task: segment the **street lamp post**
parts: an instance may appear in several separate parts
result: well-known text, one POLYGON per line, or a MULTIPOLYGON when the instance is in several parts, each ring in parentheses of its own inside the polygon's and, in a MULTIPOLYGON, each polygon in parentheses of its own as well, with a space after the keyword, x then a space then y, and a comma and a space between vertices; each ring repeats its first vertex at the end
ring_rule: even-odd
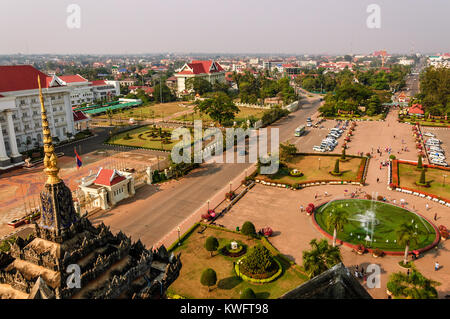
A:
POLYGON ((318 158, 319 168, 320 171, 320 158, 318 158))
POLYGON ((443 176, 444 180, 443 182, 443 186, 445 186, 445 178, 448 176, 444 174, 443 176))
POLYGON ((232 182, 229 183, 230 187, 230 194, 232 191, 232 182))
POLYGON ((207 200, 208 208, 208 213, 210 209, 210 200, 207 200))
POLYGON ((179 226, 177 227, 178 235, 178 246, 182 245, 181 244, 180 241, 180 234, 181 230, 179 226))

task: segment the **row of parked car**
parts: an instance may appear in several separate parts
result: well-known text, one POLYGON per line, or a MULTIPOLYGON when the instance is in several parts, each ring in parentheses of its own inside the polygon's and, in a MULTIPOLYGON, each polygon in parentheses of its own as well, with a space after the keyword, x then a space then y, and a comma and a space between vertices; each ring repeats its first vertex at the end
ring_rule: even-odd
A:
POLYGON ((322 152, 331 151, 336 147, 338 143, 337 140, 343 133, 347 127, 348 123, 348 121, 346 121, 342 126, 341 128, 340 126, 340 122, 338 122, 338 123, 334 128, 330 129, 330 132, 325 139, 323 139, 320 145, 313 146, 313 150, 316 151, 322 152))
POLYGON ((446 162, 445 152, 440 146, 441 142, 439 139, 435 138, 434 134, 430 133, 426 133, 423 135, 431 137, 426 140, 425 144, 429 159, 430 163, 434 165, 447 166, 449 165, 446 162))

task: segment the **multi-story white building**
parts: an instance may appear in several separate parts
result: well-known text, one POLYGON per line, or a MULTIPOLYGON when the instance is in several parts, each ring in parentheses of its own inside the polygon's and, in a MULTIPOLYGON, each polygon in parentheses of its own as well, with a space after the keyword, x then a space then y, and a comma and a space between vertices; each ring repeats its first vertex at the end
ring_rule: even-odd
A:
POLYGON ((108 98, 108 97, 119 96, 120 94, 120 85, 119 81, 99 80, 97 81, 92 81, 92 89, 94 101, 97 100, 104 100, 108 98))
POLYGON ((84 103, 92 103, 94 99, 94 95, 92 89, 92 83, 88 81, 88 80, 77 74, 78 75, 72 75, 58 76, 63 81, 64 85, 65 85, 71 88, 71 92, 70 97, 72 107, 75 106, 80 105, 84 103))
POLYGON ((177 93, 189 93, 186 87, 186 80, 193 78, 202 78, 206 80, 212 84, 218 82, 225 83, 225 71, 220 64, 214 61, 192 61, 191 63, 185 64, 175 76, 177 79, 177 93))
POLYGON ((120 86, 119 81, 111 81, 105 80, 93 81, 89 81, 78 74, 74 75, 58 76, 63 81, 64 85, 66 85, 71 88, 71 93, 70 98, 72 107, 80 105, 84 103, 92 103, 97 100, 104 100, 108 98, 120 95, 120 86))
POLYGON ((0 169, 4 169, 23 161, 20 152, 40 146, 42 140, 41 111, 38 88, 38 76, 41 83, 49 124, 54 137, 61 141, 68 139, 68 133, 75 134, 73 113, 70 100, 71 88, 56 76, 49 76, 29 65, 17 65, 13 66, 0 66, 0 169))

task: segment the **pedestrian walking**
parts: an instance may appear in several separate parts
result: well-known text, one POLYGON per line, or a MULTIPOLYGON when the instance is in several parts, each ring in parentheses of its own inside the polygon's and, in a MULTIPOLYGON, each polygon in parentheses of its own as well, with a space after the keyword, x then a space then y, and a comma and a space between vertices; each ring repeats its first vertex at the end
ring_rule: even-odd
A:
POLYGON ((304 210, 303 205, 300 206, 300 211, 303 212, 304 210))
POLYGON ((328 196, 328 192, 326 190, 324 193, 325 197, 327 197, 328 196))
POLYGON ((437 213, 435 213, 434 218, 435 222, 437 219, 437 213))
POLYGON ((410 274, 410 269, 407 269, 407 276, 411 275, 410 274))
POLYGON ((314 198, 317 199, 317 195, 318 196, 316 192, 314 198))
POLYGON ((377 183, 379 183, 379 178, 377 176, 377 183))
POLYGON ((426 207, 427 212, 429 210, 429 206, 427 202, 426 207))
POLYGON ((440 267, 439 263, 438 262, 437 260, 435 263, 435 271, 437 271, 440 267))

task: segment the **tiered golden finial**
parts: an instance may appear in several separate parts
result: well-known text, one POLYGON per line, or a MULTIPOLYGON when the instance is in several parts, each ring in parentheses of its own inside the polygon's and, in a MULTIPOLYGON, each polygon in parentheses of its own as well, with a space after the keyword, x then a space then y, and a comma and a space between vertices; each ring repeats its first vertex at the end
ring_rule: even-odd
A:
POLYGON ((46 184, 58 184, 61 180, 58 175, 59 171, 57 164, 57 158, 54 147, 52 143, 51 131, 50 130, 46 114, 42 92, 40 79, 38 75, 39 94, 41 106, 42 128, 43 132, 44 154, 44 173, 48 176, 46 184))

